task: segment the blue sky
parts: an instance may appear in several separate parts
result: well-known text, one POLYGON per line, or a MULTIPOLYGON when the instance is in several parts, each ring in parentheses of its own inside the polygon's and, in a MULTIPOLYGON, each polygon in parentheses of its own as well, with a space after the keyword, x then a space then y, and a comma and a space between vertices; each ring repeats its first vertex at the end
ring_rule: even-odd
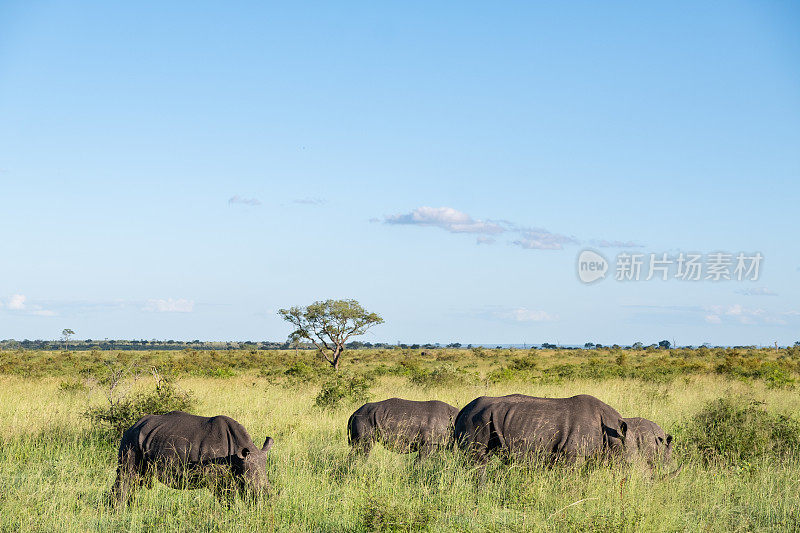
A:
POLYGON ((675 340, 680 344, 788 344, 800 339, 800 256, 795 235, 800 224, 800 8, 797 3, 672 3, 662 6, 584 2, 554 5, 509 4, 351 3, 159 3, 6 2, 0 3, 0 224, 5 252, 0 263, 0 338, 55 338, 68 326, 81 338, 284 339, 289 331, 275 310, 327 298, 355 298, 387 319, 363 340, 396 342, 565 343, 675 340), (590 286, 577 280, 576 256, 589 247, 613 262, 618 253, 759 252, 764 258, 758 281, 615 281, 613 272, 590 286))

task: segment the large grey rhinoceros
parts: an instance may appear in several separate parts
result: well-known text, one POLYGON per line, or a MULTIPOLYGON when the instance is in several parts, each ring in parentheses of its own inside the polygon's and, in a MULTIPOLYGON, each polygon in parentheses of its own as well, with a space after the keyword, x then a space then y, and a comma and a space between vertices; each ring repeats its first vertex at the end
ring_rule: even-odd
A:
POLYGON ((424 459, 439 448, 447 445, 452 435, 452 428, 458 409, 444 402, 438 401, 415 401, 396 398, 392 398, 383 401, 366 403, 352 414, 348 421, 348 433, 349 443, 353 450, 368 456, 374 443, 379 441, 390 449, 403 453, 418 451, 417 461, 424 459))
POLYGON ((269 489, 266 473, 267 452, 273 444, 274 440, 268 436, 261 450, 257 447, 244 427, 236 421, 226 416, 202 417, 178 411, 160 415, 146 415, 124 432, 119 449, 117 475, 112 491, 112 498, 120 503, 126 502, 134 489, 143 484, 150 487, 154 478, 171 487, 182 489, 208 488, 221 500, 230 503, 237 493, 250 497, 269 489))
MULTIPOLYGON (((657 468, 664 467, 672 464, 673 437, 665 432, 657 423, 644 418, 624 418, 628 428, 626 439, 626 457, 630 460, 644 462, 651 472, 657 468)), ((681 470, 682 465, 668 476, 674 476, 681 470)))
POLYGON ((607 458, 623 456, 627 425, 622 416, 613 408, 593 396, 581 395, 565 398, 542 398, 516 394, 502 397, 480 397, 467 404, 459 413, 454 424, 454 440, 476 463, 485 465, 491 455, 501 454, 509 458, 539 459, 549 463, 561 460, 570 462, 591 457, 607 458))

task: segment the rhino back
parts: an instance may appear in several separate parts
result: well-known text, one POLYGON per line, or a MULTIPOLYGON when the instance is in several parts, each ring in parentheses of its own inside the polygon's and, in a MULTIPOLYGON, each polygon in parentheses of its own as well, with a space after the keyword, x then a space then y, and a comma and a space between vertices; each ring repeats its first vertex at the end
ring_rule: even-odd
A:
POLYGON ((566 398, 540 398, 521 395, 512 395, 507 397, 482 397, 474 400, 460 412, 456 421, 455 434, 457 441, 464 447, 478 448, 487 452, 503 449, 516 454, 520 454, 535 451, 550 455, 585 456, 600 450, 606 442, 606 430, 618 427, 621 416, 614 409, 592 396, 582 395, 566 398))
POLYGON ((351 423, 365 425, 380 434, 389 435, 403 434, 410 437, 418 435, 435 435, 447 431, 457 410, 448 404, 437 400, 429 401, 416 401, 397 398, 392 398, 385 400, 366 404, 357 410, 351 418, 351 423))
POLYGON ((245 448, 252 450, 256 449, 249 434, 241 424, 226 416, 203 417, 178 411, 174 411, 163 415, 148 415, 139 420, 123 437, 123 446, 134 444, 145 458, 173 458, 191 462, 199 462, 222 458, 238 454, 245 448))
POLYGON ((476 398, 463 407, 457 414, 454 423, 454 436, 457 442, 461 444, 466 444, 477 439, 484 441, 488 440, 488 425, 490 421, 489 414, 486 409, 493 404, 505 401, 519 401, 533 398, 533 397, 520 394, 514 394, 510 395, 498 397, 483 396, 476 398), (486 433, 485 439, 480 439, 479 434, 486 433))

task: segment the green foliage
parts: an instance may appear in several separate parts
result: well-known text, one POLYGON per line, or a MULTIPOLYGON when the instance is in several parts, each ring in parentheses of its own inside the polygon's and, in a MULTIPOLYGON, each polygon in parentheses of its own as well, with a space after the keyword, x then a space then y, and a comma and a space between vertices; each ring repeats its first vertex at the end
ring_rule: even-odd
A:
POLYGON ((468 373, 460 369, 449 363, 444 363, 439 365, 432 370, 428 370, 418 366, 414 367, 411 371, 410 381, 414 384, 427 388, 453 386, 462 385, 468 382, 470 377, 468 373))
POLYGON ((731 465, 740 465, 764 458, 769 458, 779 460, 800 453, 800 422, 785 415, 769 413, 760 402, 738 400, 730 398, 721 398, 708 404, 682 428, 680 440, 690 453, 707 464, 718 462, 731 465))
POLYGON ((290 366, 284 373, 284 375, 290 378, 294 382, 307 383, 315 379, 319 376, 319 370, 303 361, 297 361, 290 366))
POLYGON ((369 375, 352 375, 337 373, 323 384, 315 400, 315 405, 321 409, 334 410, 341 406, 348 406, 369 401, 370 397, 370 390, 374 384, 375 378, 369 375))
POLYGON ((361 513, 363 527, 368 531, 378 531, 382 532, 389 531, 426 531, 433 517, 431 512, 426 506, 412 506, 409 502, 387 501, 371 497, 367 499, 361 513))
POLYGON ((59 390, 67 393, 88 392, 89 388, 85 382, 79 380, 73 379, 66 380, 62 380, 59 385, 59 390))
POLYGON ((353 336, 362 335, 373 326, 383 323, 383 319, 376 313, 367 311, 355 300, 354 299, 317 301, 305 307, 294 306, 288 309, 279 309, 278 314, 296 329, 289 334, 289 342, 296 343, 303 340, 311 342, 317 349, 319 354, 332 365, 334 369, 338 370, 340 358, 345 348, 345 343, 353 336))
POLYGON ((84 415, 90 422, 95 430, 105 438, 115 440, 121 437, 122 433, 144 415, 151 414, 163 414, 176 410, 189 411, 195 406, 195 401, 190 393, 179 388, 173 383, 154 371, 155 384, 153 388, 124 393, 116 397, 112 394, 107 394, 108 403, 102 405, 89 407, 84 415))

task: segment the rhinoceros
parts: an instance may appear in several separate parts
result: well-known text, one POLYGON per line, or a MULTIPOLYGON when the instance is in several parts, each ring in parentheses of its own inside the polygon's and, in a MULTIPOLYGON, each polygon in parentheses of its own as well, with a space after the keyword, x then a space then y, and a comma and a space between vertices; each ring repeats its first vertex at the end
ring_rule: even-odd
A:
POLYGON ((454 440, 476 463, 485 465, 491 455, 500 453, 508 458, 533 458, 552 463, 559 460, 570 462, 591 457, 609 458, 623 455, 627 426, 623 418, 616 410, 593 396, 581 395, 565 398, 540 398, 516 394, 503 397, 479 397, 468 404, 459 412, 454 425, 454 440))
POLYGON ((119 449, 117 475, 112 491, 112 498, 119 503, 126 502, 134 489, 143 484, 150 487, 154 478, 171 487, 182 489, 208 488, 222 501, 230 503, 237 493, 247 497, 253 497, 269 488, 266 473, 267 452, 275 442, 268 436, 261 450, 257 447, 244 427, 236 421, 226 416, 202 417, 178 411, 160 415, 146 415, 124 432, 119 449))
MULTIPOLYGON (((630 460, 644 462, 651 472, 657 468, 672 465, 672 449, 673 439, 672 435, 668 434, 656 423, 644 418, 624 418, 627 424, 626 449, 625 455, 630 460)), ((671 477, 676 475, 681 471, 681 466, 666 477, 671 477)))
POLYGON ((349 443, 354 452, 360 452, 367 456, 375 442, 380 442, 390 449, 403 453, 418 451, 417 461, 422 460, 438 449, 448 444, 452 435, 452 428, 458 409, 444 402, 438 401, 415 401, 396 398, 392 398, 383 401, 366 403, 350 416, 347 427, 349 443))

